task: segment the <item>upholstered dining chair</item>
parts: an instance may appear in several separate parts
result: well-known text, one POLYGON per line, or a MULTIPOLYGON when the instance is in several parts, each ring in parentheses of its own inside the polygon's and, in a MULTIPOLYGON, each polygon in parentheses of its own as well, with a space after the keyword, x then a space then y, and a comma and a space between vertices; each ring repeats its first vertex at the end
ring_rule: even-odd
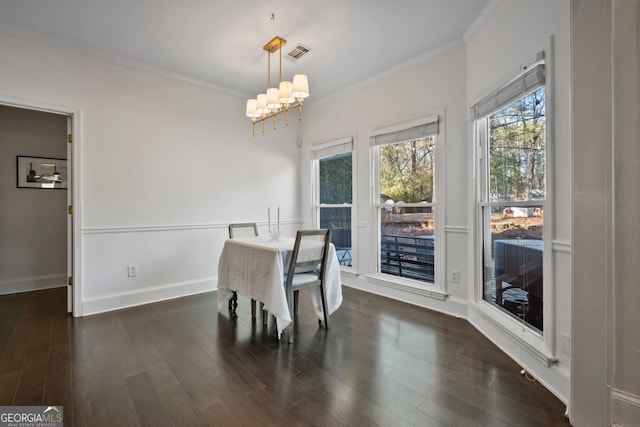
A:
POLYGON ((329 316, 326 298, 325 279, 326 266, 331 239, 331 231, 327 229, 318 230, 298 230, 287 274, 284 281, 289 310, 292 315, 292 321, 288 328, 288 342, 293 344, 293 333, 295 318, 293 314, 297 312, 297 294, 299 290, 311 287, 319 287, 323 313, 325 330, 329 330, 329 316))
MULTIPOLYGON (((258 236, 258 231, 256 223, 234 223, 229 225, 229 238, 235 238, 254 237, 258 236)), ((251 299, 251 309, 252 317, 256 317, 256 303, 255 299, 251 299)), ((234 290, 233 296, 229 301, 229 308, 231 309, 235 301, 237 301, 237 294, 234 290)))

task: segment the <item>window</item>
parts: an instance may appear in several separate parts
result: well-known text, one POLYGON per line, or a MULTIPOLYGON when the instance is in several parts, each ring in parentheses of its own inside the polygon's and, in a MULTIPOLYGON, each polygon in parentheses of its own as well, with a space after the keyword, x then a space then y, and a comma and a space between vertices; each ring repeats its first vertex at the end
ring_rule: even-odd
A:
POLYGON ((377 213, 378 251, 377 255, 378 273, 400 277, 406 279, 434 284, 436 280, 436 232, 437 228, 436 205, 436 143, 438 131, 438 118, 436 117, 424 124, 390 131, 372 136, 370 141, 372 148, 376 185, 374 205, 377 213))
POLYGON ((546 266, 544 249, 545 235, 545 209, 547 197, 546 183, 547 179, 546 99, 544 75, 544 64, 541 60, 515 80, 473 107, 472 114, 476 120, 476 127, 479 146, 479 212, 483 259, 482 266, 482 299, 542 336, 544 329, 544 273, 546 266))
POLYGON ((335 246, 339 262, 344 266, 352 266, 353 253, 352 240, 352 212, 353 164, 352 139, 344 141, 338 141, 315 148, 312 152, 315 174, 315 187, 314 206, 316 222, 320 228, 329 228, 332 232, 332 242, 335 246))

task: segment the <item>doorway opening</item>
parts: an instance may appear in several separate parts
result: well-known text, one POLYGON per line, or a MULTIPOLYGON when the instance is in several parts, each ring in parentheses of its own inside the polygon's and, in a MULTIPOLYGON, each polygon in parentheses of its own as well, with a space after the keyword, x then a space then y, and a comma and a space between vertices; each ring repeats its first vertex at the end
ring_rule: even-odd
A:
POLYGON ((77 316, 82 314, 76 309, 78 298, 73 285, 75 249, 73 208, 74 192, 73 135, 75 114, 71 108, 66 111, 37 104, 19 104, 0 99, 0 180, 0 278, 0 295, 63 287, 67 288, 67 298, 66 311, 77 316))

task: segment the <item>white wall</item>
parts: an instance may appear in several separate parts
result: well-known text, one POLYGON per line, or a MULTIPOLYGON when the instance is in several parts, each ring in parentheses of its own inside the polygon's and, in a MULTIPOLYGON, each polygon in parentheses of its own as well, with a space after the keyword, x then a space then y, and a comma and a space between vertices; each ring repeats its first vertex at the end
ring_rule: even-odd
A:
MULTIPOLYGON (((539 359, 502 330, 492 325, 482 316, 473 316, 469 319, 504 350, 518 361, 562 400, 568 403, 570 394, 569 372, 571 359, 571 273, 570 269, 571 237, 571 169, 570 50, 569 1, 543 0, 534 2, 520 0, 497 2, 493 10, 469 38, 467 52, 467 76, 468 100, 469 106, 519 73, 521 67, 534 62, 537 52, 548 49, 552 35, 555 54, 547 57, 547 83, 553 94, 548 104, 549 117, 547 123, 552 136, 550 149, 552 156, 551 172, 548 177, 548 193, 553 204, 552 216, 545 212, 545 220, 554 225, 551 232, 553 273, 550 289, 553 293, 552 315, 555 319, 555 329, 545 325, 545 333, 551 333, 549 344, 549 356, 558 358, 558 362, 548 368, 545 360, 539 359)), ((545 298, 545 305, 551 304, 551 298, 545 298)), ((475 286, 479 286, 480 278, 476 278, 475 286)))
MULTIPOLYGON (((555 69, 553 77, 555 114, 551 122, 555 123, 554 141, 556 187, 553 194, 555 231, 552 235, 555 269, 553 273, 556 327, 551 340, 553 344, 563 343, 555 353, 560 362, 550 367, 540 359, 524 351, 521 344, 479 316, 469 317, 473 324, 522 364, 565 402, 569 401, 569 382, 571 322, 570 217, 570 75, 569 2, 548 1, 534 3, 522 1, 500 2, 470 36, 467 47, 460 45, 421 59, 331 98, 308 106, 302 130, 303 145, 301 182, 311 183, 309 152, 313 145, 349 136, 355 136, 357 237, 355 273, 344 275, 343 280, 346 284, 451 314, 468 317, 467 303, 475 301, 477 282, 474 255, 475 235, 473 193, 473 152, 467 108, 480 97, 518 73, 521 66, 534 61, 537 52, 547 48, 553 34, 556 53, 552 62, 555 69), (442 273, 448 295, 444 301, 380 285, 367 279, 367 275, 375 274, 375 257, 371 249, 376 247, 375 236, 374 212, 371 208, 371 190, 369 136, 374 129, 433 114, 445 110, 443 143, 446 153, 444 164, 438 166, 445 171, 445 194, 439 198, 445 203, 445 267, 442 273), (450 283, 448 273, 452 268, 460 271, 461 284, 450 283)), ((302 192, 301 207, 305 221, 311 220, 311 192, 308 183, 302 192)))
POLYGON ((559 363, 549 368, 525 354, 498 329, 475 318, 475 325, 525 366, 564 401, 570 400, 573 425, 604 425, 634 413, 628 402, 638 402, 638 334, 630 325, 638 325, 637 262, 637 222, 628 220, 638 212, 638 113, 638 100, 630 89, 637 75, 638 47, 625 37, 633 33, 638 44, 638 2, 590 0, 500 1, 469 38, 467 47, 456 46, 321 102, 307 104, 302 125, 303 150, 295 146, 297 123, 252 139, 250 125, 242 116, 242 99, 66 53, 0 34, 0 103, 7 100, 61 105, 81 112, 79 143, 81 235, 82 249, 79 283, 83 296, 80 312, 91 313, 214 288, 218 257, 228 222, 262 220, 264 229, 265 207, 279 205, 290 230, 310 221, 309 146, 353 134, 356 144, 357 273, 343 276, 346 283, 437 310, 467 316, 467 303, 473 305, 475 289, 472 155, 467 106, 511 76, 554 36, 554 159, 554 287, 556 329, 552 340, 559 363), (450 298, 442 301, 368 283, 365 276, 376 271, 370 253, 374 236, 369 196, 371 183, 368 139, 372 129, 432 114, 444 109, 444 129, 446 189, 446 270, 460 269, 461 284, 445 283, 450 298), (614 26, 616 82, 611 77, 611 10, 621 26, 614 26), (612 87, 616 95, 616 106, 631 115, 615 115, 617 138, 612 140, 612 87), (137 263, 140 276, 126 279, 126 264, 137 263), (613 416, 611 410, 610 385, 614 389, 613 416))
POLYGON ((13 293, 59 286, 66 286, 66 263, 67 251, 66 218, 67 191, 60 189, 43 189, 17 188, 16 169, 16 156, 21 155, 34 157, 67 158, 67 117, 60 115, 8 107, 0 105, 0 294, 13 293))
POLYGON ((244 117, 244 99, 76 55, 0 34, 0 102, 22 100, 26 103, 61 105, 79 111, 81 135, 75 135, 82 174, 78 177, 81 186, 80 200, 76 202, 76 219, 81 221, 80 277, 74 278, 83 298, 77 314, 87 314, 215 288, 218 258, 229 222, 254 221, 266 223, 266 207, 280 205, 284 224, 293 229, 299 224, 297 148, 296 143, 297 122, 252 138, 250 122, 244 117), (138 278, 127 278, 127 264, 138 265, 138 278))
MULTIPOLYGON (((467 231, 467 185, 469 169, 467 164, 468 144, 466 137, 467 116, 466 101, 465 45, 459 44, 437 54, 427 55, 395 71, 363 83, 357 87, 307 107, 302 131, 303 145, 301 165, 302 169, 301 179, 306 185, 302 190, 301 203, 304 221, 311 222, 310 161, 310 146, 349 136, 355 136, 355 169, 356 181, 355 198, 357 227, 354 251, 356 274, 342 275, 344 283, 415 304, 466 317, 465 300, 469 296, 467 248, 470 240, 467 231), (440 200, 445 204, 445 217, 436 219, 449 228, 445 236, 445 271, 452 269, 460 270, 460 284, 447 283, 449 297, 444 301, 379 285, 367 280, 366 276, 376 273, 375 257, 371 249, 377 247, 375 213, 371 206, 371 189, 373 182, 370 176, 370 160, 369 138, 372 130, 414 119, 427 117, 444 111, 440 142, 446 162, 437 166, 444 172, 446 192, 457 197, 440 196, 440 200)), ((448 274, 442 273, 443 280, 448 280, 448 274)))

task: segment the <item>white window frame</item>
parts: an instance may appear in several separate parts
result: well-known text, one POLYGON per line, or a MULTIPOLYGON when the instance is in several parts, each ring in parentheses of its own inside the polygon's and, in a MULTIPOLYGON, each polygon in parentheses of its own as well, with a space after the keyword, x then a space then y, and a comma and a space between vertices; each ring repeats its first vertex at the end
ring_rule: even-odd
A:
MULTIPOLYGON (((475 269, 476 285, 472 302, 487 321, 519 343, 531 354, 549 365, 558 360, 555 356, 555 300, 553 278, 554 265, 552 247, 555 213, 553 204, 554 192, 554 128, 553 123, 554 111, 553 98, 552 65, 550 59, 545 59, 545 52, 540 52, 532 65, 523 69, 520 74, 472 106, 470 114, 473 125, 474 153, 475 162, 474 172, 476 184, 475 189, 475 197, 476 251, 475 269), (543 320, 544 330, 542 334, 505 312, 494 304, 484 300, 484 242, 483 238, 484 228, 483 209, 494 204, 488 201, 487 167, 488 117, 493 113, 506 105, 499 97, 507 86, 514 87, 513 83, 521 79, 525 88, 524 80, 540 62, 544 68, 544 83, 535 88, 545 87, 546 115, 545 119, 546 133, 545 161, 546 167, 545 174, 546 180, 545 201, 532 200, 525 202, 512 202, 514 206, 521 205, 542 204, 544 213, 543 234, 543 320), (492 98, 499 107, 491 109, 487 106, 492 98)), ((529 88, 527 93, 523 92, 509 103, 513 102, 536 89, 529 88)))
POLYGON ((375 236, 375 244, 371 245, 370 259, 376 270, 367 276, 368 281, 375 284, 441 300, 445 300, 447 293, 445 275, 443 274, 445 257, 445 222, 444 201, 439 198, 445 194, 444 175, 444 167, 438 165, 445 165, 444 134, 444 111, 438 111, 437 114, 373 130, 370 136, 371 172, 370 180, 372 184, 370 197, 371 203, 371 236, 375 236), (379 147, 386 144, 375 144, 374 139, 378 136, 399 132, 428 124, 435 124, 438 130, 435 135, 434 195, 431 203, 405 203, 397 204, 393 206, 412 207, 433 207, 435 222, 434 240, 434 283, 386 274, 380 272, 380 241, 381 237, 380 222, 380 209, 389 206, 379 201, 380 189, 379 147))
POLYGON ((320 226, 320 209, 333 207, 340 208, 345 208, 349 207, 351 211, 351 266, 340 265, 341 271, 352 272, 357 271, 356 224, 355 212, 356 164, 356 153, 354 149, 354 137, 347 137, 311 146, 312 201, 312 221, 316 228, 320 226), (337 204, 324 204, 320 203, 319 162, 321 159, 347 152, 351 152, 352 160, 352 190, 351 203, 337 204))

